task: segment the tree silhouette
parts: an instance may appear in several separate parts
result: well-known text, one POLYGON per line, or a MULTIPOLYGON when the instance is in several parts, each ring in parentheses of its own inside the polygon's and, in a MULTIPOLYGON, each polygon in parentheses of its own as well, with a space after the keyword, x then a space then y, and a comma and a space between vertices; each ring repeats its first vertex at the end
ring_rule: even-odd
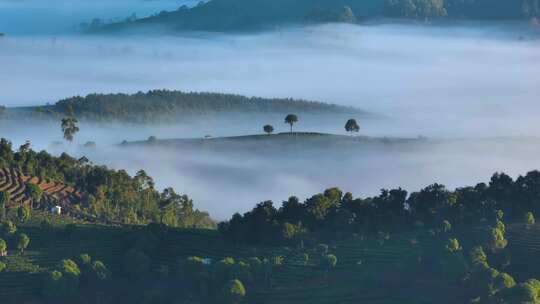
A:
POLYGON ((292 134, 292 129, 294 124, 298 122, 298 116, 294 114, 288 114, 285 118, 285 123, 289 124, 290 126, 290 131, 292 134))
POLYGON ((64 135, 64 137, 67 141, 72 142, 75 134, 79 131, 79 129, 77 125, 78 124, 78 120, 76 118, 72 117, 67 117, 62 119, 61 124, 62 131, 64 135))
POLYGON ((274 132, 274 129, 272 125, 265 125, 263 128, 264 132, 268 134, 269 135, 274 132))
POLYGON ((355 132, 359 132, 360 128, 356 120, 354 119, 350 119, 346 122, 345 126, 345 130, 348 132, 352 132, 351 133, 355 132))

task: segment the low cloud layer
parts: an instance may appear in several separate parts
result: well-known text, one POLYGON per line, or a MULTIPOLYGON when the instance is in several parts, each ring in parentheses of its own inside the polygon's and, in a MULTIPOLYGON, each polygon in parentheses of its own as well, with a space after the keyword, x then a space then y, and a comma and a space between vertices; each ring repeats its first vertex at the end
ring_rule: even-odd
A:
MULTIPOLYGON (((540 58, 538 33, 517 24, 498 26, 465 24, 451 27, 392 25, 351 26, 335 25, 277 30, 273 32, 239 35, 219 34, 168 35, 112 37, 66 35, 10 35, 0 39, 0 81, 2 88, 0 103, 12 106, 44 104, 68 96, 99 92, 132 92, 157 88, 234 93, 270 97, 293 97, 350 105, 383 115, 384 119, 360 121, 362 133, 371 136, 428 136, 435 139, 427 143, 403 146, 362 146, 352 149, 342 149, 331 145, 315 151, 301 150, 293 153, 277 150, 272 155, 228 150, 195 153, 188 150, 119 150, 111 145, 124 139, 135 140, 154 135, 161 137, 201 137, 207 134, 218 136, 257 133, 266 122, 285 130, 281 117, 251 117, 243 119, 227 116, 193 125, 180 123, 166 126, 82 125, 76 140, 81 144, 89 140, 98 142, 97 149, 89 150, 77 146, 51 147, 49 142, 62 140, 58 124, 34 125, 18 122, 0 123, 0 131, 19 145, 28 139, 38 148, 47 148, 56 153, 66 150, 76 155, 88 155, 96 163, 103 163, 116 168, 126 168, 132 173, 142 167, 155 177, 158 187, 173 186, 195 198, 197 206, 222 219, 237 211, 245 211, 261 200, 270 199, 279 202, 291 195, 306 196, 333 186, 338 186, 357 195, 373 195, 382 187, 403 187, 414 190, 436 181, 453 187, 487 180, 494 171, 504 171, 516 175, 539 167, 540 135, 538 119, 540 88, 538 77, 540 58)), ((343 117, 321 119, 300 117, 299 130, 343 133, 343 117)))

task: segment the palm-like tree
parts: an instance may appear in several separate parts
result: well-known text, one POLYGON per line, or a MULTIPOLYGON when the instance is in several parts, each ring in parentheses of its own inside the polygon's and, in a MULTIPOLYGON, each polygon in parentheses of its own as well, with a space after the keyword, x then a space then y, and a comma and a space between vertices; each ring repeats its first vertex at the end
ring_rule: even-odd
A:
POLYGON ((78 124, 78 120, 76 118, 72 117, 67 117, 62 119, 61 124, 62 131, 64 135, 64 137, 67 141, 72 142, 76 133, 80 131, 77 125, 78 124))
POLYGON ((294 114, 288 114, 285 118, 285 123, 289 124, 290 126, 290 131, 292 134, 293 125, 298 122, 298 116, 294 114))

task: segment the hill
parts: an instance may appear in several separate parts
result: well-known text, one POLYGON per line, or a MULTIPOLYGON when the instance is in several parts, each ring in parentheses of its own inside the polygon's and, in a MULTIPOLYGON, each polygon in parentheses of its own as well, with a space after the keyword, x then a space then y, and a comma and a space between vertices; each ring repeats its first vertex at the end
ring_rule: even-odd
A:
POLYGON ((355 22, 368 18, 383 17, 423 19, 448 17, 454 19, 495 19, 499 20, 518 19, 525 17, 538 17, 538 0, 479 0, 473 1, 451 0, 298 0, 294 1, 282 0, 212 0, 192 8, 182 7, 176 11, 168 12, 164 11, 156 15, 136 20, 128 19, 123 22, 104 25, 97 21, 88 29, 92 32, 107 32, 131 29, 154 27, 162 30, 185 31, 212 31, 216 32, 233 31, 258 30, 291 24, 307 24, 333 22, 355 22))
POLYGON ((58 119, 68 115, 73 115, 80 120, 99 121, 112 121, 136 123, 158 123, 175 122, 182 118, 192 118, 223 114, 263 114, 268 113, 285 115, 289 113, 310 114, 347 114, 368 115, 367 113, 354 108, 325 103, 291 99, 272 99, 242 96, 238 95, 213 93, 189 93, 177 91, 155 90, 146 93, 126 94, 91 94, 84 97, 77 96, 58 101, 56 104, 38 107, 16 108, 7 109, 5 114, 15 118, 19 117, 50 118, 58 119))
POLYGON ((282 151, 289 148, 294 149, 301 147, 304 149, 312 149, 332 147, 341 147, 367 145, 371 146, 399 144, 420 143, 426 140, 423 138, 400 138, 357 136, 351 136, 311 132, 286 132, 284 133, 219 137, 176 139, 161 139, 153 137, 143 141, 125 142, 121 143, 121 147, 135 147, 139 146, 150 147, 180 148, 197 150, 201 151, 208 150, 222 151, 229 150, 233 150, 256 153, 263 151, 268 152, 275 149, 282 151))

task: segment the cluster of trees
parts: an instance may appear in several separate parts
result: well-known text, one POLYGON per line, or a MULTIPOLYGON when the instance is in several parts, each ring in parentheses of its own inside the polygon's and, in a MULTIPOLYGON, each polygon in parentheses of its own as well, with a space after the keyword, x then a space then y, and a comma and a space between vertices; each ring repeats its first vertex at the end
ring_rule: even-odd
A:
POLYGON ((21 232, 17 232, 17 227, 12 221, 6 220, 0 223, 0 257, 8 255, 8 248, 15 248, 18 253, 22 256, 30 243, 30 239, 27 234, 21 232))
POLYGON ((226 31, 264 29, 285 24, 312 22, 320 23, 335 22, 354 22, 360 19, 381 17, 434 18, 447 16, 452 18, 487 19, 518 19, 524 17, 538 16, 538 0, 317 0, 298 0, 294 1, 282 0, 216 0, 207 2, 194 8, 182 8, 175 11, 163 12, 149 17, 100 26, 90 29, 94 31, 115 31, 158 24, 172 30, 226 31))
MULTIPOLYGON (((351 133, 358 132, 360 131, 360 127, 355 119, 350 119, 346 122, 345 127, 344 127, 346 131, 351 133)), ((284 121, 285 123, 290 125, 290 132, 292 133, 293 129, 293 125, 299 121, 298 115, 294 114, 289 114, 285 117, 284 121)), ((269 135, 273 133, 275 128, 271 125, 264 125, 263 127, 263 131, 269 135)))
POLYGON ((137 123, 151 123, 173 121, 193 115, 203 115, 221 112, 242 113, 286 113, 295 111, 309 113, 353 113, 358 111, 352 108, 317 102, 289 99, 268 99, 228 94, 210 93, 189 93, 177 91, 159 90, 153 90, 145 93, 141 92, 134 94, 91 94, 84 97, 77 96, 58 101, 55 105, 49 106, 36 107, 34 113, 39 116, 58 118, 69 116, 62 124, 69 130, 73 125, 70 120, 74 117, 79 119, 97 121, 119 121, 137 123))
POLYGON ((98 294, 107 288, 107 284, 112 280, 112 273, 103 262, 96 260, 92 260, 91 256, 87 254, 81 254, 75 262, 73 259, 65 259, 60 262, 55 269, 48 273, 43 284, 42 294, 45 300, 51 303, 68 302, 80 297, 81 292, 88 294, 98 294))
POLYGON ((336 9, 323 9, 319 7, 315 8, 307 14, 306 19, 308 22, 321 23, 356 23, 357 19, 352 9, 348 6, 343 6, 340 10, 336 9))
MULTIPOLYGON (((433 184, 409 195, 401 188, 389 190, 383 189, 379 196, 364 198, 354 198, 351 193, 343 193, 339 188, 332 188, 309 198, 302 203, 294 196, 285 201, 280 208, 276 208, 271 200, 259 204, 252 210, 242 215, 236 214, 228 221, 219 224, 219 228, 226 237, 237 242, 258 243, 262 242, 279 243, 287 243, 315 237, 344 237, 357 233, 376 233, 380 231, 389 232, 411 230, 417 228, 436 229, 445 220, 454 224, 477 225, 491 218, 496 211, 504 212, 508 219, 521 221, 527 216, 540 213, 540 172, 532 171, 514 180, 504 173, 493 174, 489 184, 481 183, 473 187, 464 187, 451 191, 439 184, 433 184)), ((495 242, 501 242, 501 231, 496 224, 491 232, 495 242)))
POLYGON ((385 15, 392 17, 421 18, 433 18, 446 17, 480 19, 516 19, 521 17, 530 18, 534 18, 539 16, 539 4, 538 0, 443 0, 386 0, 385 5, 385 15))
POLYGON ((181 261, 179 266, 180 279, 190 296, 209 303, 214 303, 218 300, 225 299, 227 303, 240 303, 249 290, 257 291, 271 289, 274 284, 274 277, 280 276, 285 269, 293 267, 300 272, 309 268, 316 269, 327 276, 329 272, 335 268, 338 261, 337 257, 329 252, 329 247, 325 244, 320 244, 309 249, 303 248, 296 250, 289 250, 286 255, 278 255, 266 258, 252 257, 235 259, 229 256, 216 262, 211 259, 194 256, 181 261))
MULTIPOLYGON (((132 224, 142 224, 152 222, 159 222, 178 227, 190 227, 211 228, 216 226, 207 213, 194 209, 193 201, 185 195, 177 194, 171 187, 160 192, 154 188, 154 180, 142 170, 131 176, 124 170, 112 170, 104 166, 93 165, 86 158, 76 159, 64 153, 56 158, 45 151, 36 152, 29 148, 28 142, 16 151, 13 151, 11 143, 5 139, 0 139, 0 166, 8 168, 14 168, 27 175, 59 181, 72 186, 84 193, 84 197, 80 203, 69 207, 72 212, 79 212, 104 221, 132 224)), ((30 196, 39 196, 39 190, 29 185, 30 196)), ((1 198, 6 198, 6 194, 0 194, 1 198)), ((0 199, 1 204, 5 199, 0 199)))

